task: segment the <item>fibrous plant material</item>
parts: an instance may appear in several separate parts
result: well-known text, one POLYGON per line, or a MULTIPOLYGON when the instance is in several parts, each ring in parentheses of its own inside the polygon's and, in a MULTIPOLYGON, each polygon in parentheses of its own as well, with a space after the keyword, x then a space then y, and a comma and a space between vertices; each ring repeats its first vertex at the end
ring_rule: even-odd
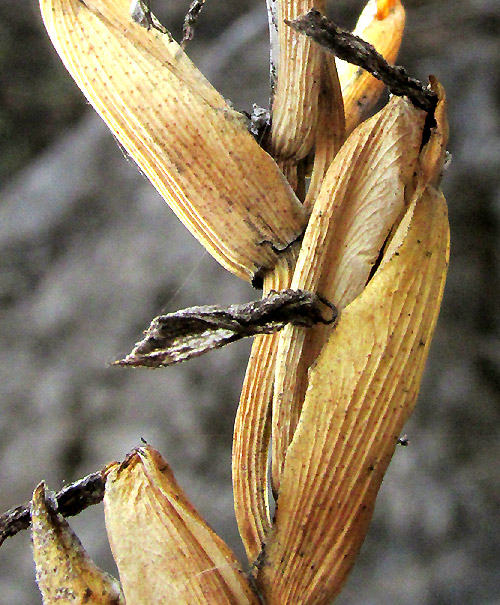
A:
POLYGON ((318 322, 328 324, 333 323, 338 315, 334 306, 321 300, 318 296, 305 291, 290 289, 272 293, 258 301, 230 306, 225 308, 218 306, 205 306, 193 307, 155 318, 145 333, 145 338, 135 346, 134 350, 122 360, 115 362, 116 365, 131 366, 161 367, 181 362, 247 337, 277 332, 289 324, 305 327, 310 327, 318 322), (328 317, 323 316, 324 307, 328 307, 328 317))

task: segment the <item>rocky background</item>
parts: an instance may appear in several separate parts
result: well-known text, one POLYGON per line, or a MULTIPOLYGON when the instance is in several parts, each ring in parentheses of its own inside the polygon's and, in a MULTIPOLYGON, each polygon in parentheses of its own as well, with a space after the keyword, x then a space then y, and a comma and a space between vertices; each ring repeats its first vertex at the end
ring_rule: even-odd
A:
MULTIPOLYGON (((239 302, 256 298, 252 289, 221 269, 189 234, 121 150, 69 78, 47 38, 35 3, 0 0, 0 500, 0 512, 29 499, 33 487, 43 478, 53 490, 124 456, 144 438, 160 450, 171 464, 176 476, 213 527, 241 554, 242 550, 233 517, 230 472, 232 425, 250 343, 241 343, 163 372, 109 368, 110 362, 128 351, 154 314, 196 304, 239 302)), ((497 0, 407 0, 408 28, 399 62, 421 79, 436 73, 447 88, 450 109, 452 162, 444 181, 452 229, 452 258, 445 299, 418 406, 407 428, 410 446, 398 449, 382 487, 371 531, 339 603, 362 605, 500 604, 500 473, 500 318, 500 5, 497 0)), ((240 109, 267 103, 267 36, 264 0, 208 0, 189 52, 216 87, 240 109)), ((8 540, 0 550, 0 604, 34 604, 42 602, 35 584, 28 532, 8 540)), ((71 521, 89 553, 103 567, 114 572, 100 506, 71 521)), ((188 0, 156 0, 157 12, 178 37, 188 0)), ((352 26, 363 2, 339 0, 330 3, 330 14, 345 26, 352 26)))

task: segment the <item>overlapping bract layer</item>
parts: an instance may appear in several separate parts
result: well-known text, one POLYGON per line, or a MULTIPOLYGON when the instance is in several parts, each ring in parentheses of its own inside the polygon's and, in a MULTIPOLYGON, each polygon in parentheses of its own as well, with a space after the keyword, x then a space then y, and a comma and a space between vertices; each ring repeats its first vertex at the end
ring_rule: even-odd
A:
MULTIPOLYGON (((278 340, 283 343, 283 337, 268 336, 256 339, 248 365, 235 424, 233 455, 233 486, 235 498, 235 510, 239 528, 250 562, 258 556, 270 525, 268 501, 267 455, 271 429, 271 412, 278 340)), ((383 90, 383 85, 371 76, 357 69, 355 77, 345 66, 344 62, 336 62, 342 66, 338 77, 335 71, 335 60, 329 55, 323 54, 323 64, 314 63, 309 69, 294 67, 287 76, 288 85, 278 86, 276 94, 285 96, 297 87, 301 90, 300 99, 305 97, 304 87, 313 80, 322 77, 323 84, 319 92, 317 113, 309 113, 309 119, 317 120, 315 151, 312 175, 305 202, 306 208, 318 207, 319 193, 323 190, 322 199, 327 200, 331 193, 324 183, 326 174, 344 139, 344 109, 342 100, 335 82, 339 78, 345 97, 346 122, 351 131, 361 118, 358 101, 363 100, 363 113, 370 110, 383 90)), ((387 53, 390 61, 395 59, 401 40, 404 23, 404 9, 398 0, 369 0, 356 30, 358 34, 368 33, 371 41, 382 54, 387 53)), ((274 469, 281 468, 289 437, 293 432, 286 428, 297 421, 289 418, 298 411, 303 399, 303 385, 298 378, 293 389, 282 396, 280 388, 283 378, 280 374, 280 368, 287 372, 287 362, 282 353, 274 393, 274 469), (286 419, 283 424, 282 412, 277 403, 281 397, 287 400, 286 419), (276 430, 279 423, 283 430, 276 430)), ((289 288, 292 282, 295 259, 282 257, 277 267, 279 275, 269 273, 267 281, 274 288, 289 288)), ((297 340, 291 344, 300 357, 302 335, 297 331, 292 331, 297 340)), ((287 377, 289 385, 296 377, 293 361, 287 377)), ((289 34, 284 43, 295 43, 301 40, 289 34)), ((288 162, 281 162, 282 167, 295 176, 288 162)), ((313 229, 319 212, 315 210, 315 219, 309 221, 309 230, 313 229)), ((422 120, 420 116, 417 124, 411 126, 416 133, 422 120)), ((384 212, 384 201, 379 199, 379 210, 384 212)), ((292 127, 290 137, 298 131, 292 127)), ((314 248, 308 257, 313 258, 315 254, 314 248)), ((277 474, 275 469, 274 475, 277 488, 277 474)), ((278 105, 286 105, 281 98, 278 105)), ((359 278, 356 286, 360 292, 359 278)), ((293 159, 298 161, 298 152, 293 159)), ((375 171, 372 178, 378 179, 375 171)))
POLYGON ((427 188, 422 197, 409 208, 406 219, 395 233, 389 256, 364 291, 342 313, 336 329, 330 334, 309 374, 308 389, 295 433, 287 452, 279 490, 276 520, 266 546, 265 564, 259 577, 261 588, 269 603, 329 603, 338 592, 357 555, 370 520, 379 486, 392 455, 402 428, 413 408, 439 309, 446 274, 449 240, 446 205, 441 193, 427 188))
MULTIPOLYGON (((389 104, 375 116, 358 127, 347 140, 329 168, 314 206, 298 259, 292 282, 310 291, 317 292, 341 309, 345 307, 361 293, 379 256, 388 235, 402 215, 406 206, 405 192, 413 177, 419 153, 425 114, 402 98, 393 98, 389 104)), ((307 386, 307 372, 320 350, 329 330, 317 329, 306 331, 289 325, 281 334, 279 342, 273 406, 273 479, 275 490, 279 488, 279 477, 288 446, 295 430, 307 386)))
MULTIPOLYGON (((174 41, 130 22, 127 0, 40 0, 47 29, 68 70, 105 121, 188 228, 226 268, 248 280, 261 270, 265 295, 271 289, 307 289, 326 297, 343 310, 336 327, 287 328, 280 335, 258 336, 252 351, 236 421, 233 458, 235 511, 248 558, 260 562, 251 573, 267 605, 326 604, 338 593, 362 543, 371 516, 378 489, 401 430, 414 405, 440 305, 448 261, 449 236, 446 205, 439 188, 447 137, 445 95, 436 80, 431 83, 440 100, 433 119, 404 99, 393 98, 376 116, 357 126, 379 97, 384 85, 357 68, 335 61, 282 24, 322 2, 281 0, 278 4, 280 50, 269 146, 276 162, 250 137, 241 118, 207 82, 174 41), (273 433, 273 485, 278 507, 274 523, 269 516, 267 465, 271 428, 273 433), (312 176, 304 207, 297 200, 301 179, 312 165, 312 176)), ((258 603, 257 595, 234 555, 201 518, 176 483, 166 462, 149 446, 135 450, 121 465, 115 463, 108 471, 105 500, 107 530, 127 603, 258 603)), ((59 588, 75 595, 102 594, 102 603, 122 601, 119 585, 92 565, 66 524, 51 509, 40 487, 33 497, 33 534, 39 584, 47 603, 59 588), (49 574, 54 564, 62 573, 49 574)), ((399 0, 369 0, 355 31, 393 62, 399 49, 405 13, 399 0)))

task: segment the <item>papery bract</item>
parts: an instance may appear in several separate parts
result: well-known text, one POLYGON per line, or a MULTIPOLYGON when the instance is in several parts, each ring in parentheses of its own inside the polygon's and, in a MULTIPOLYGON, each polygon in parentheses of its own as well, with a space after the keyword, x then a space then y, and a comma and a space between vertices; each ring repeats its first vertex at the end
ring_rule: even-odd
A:
POLYGON ((33 549, 36 568, 37 583, 42 594, 44 604, 61 603, 84 603, 104 605, 120 605, 125 603, 118 581, 99 569, 87 555, 80 542, 65 519, 55 509, 47 495, 43 481, 34 491, 31 508, 33 549))
POLYGON ((227 546, 207 525, 178 486, 168 465, 153 448, 147 446, 136 450, 121 464, 111 468, 106 482, 105 503, 106 525, 113 554, 119 571, 125 597, 129 603, 166 603, 192 605, 208 605, 213 603, 248 604, 258 603, 238 560, 227 546))
MULTIPOLYGON (((390 231, 400 219, 407 205, 406 190, 411 185, 419 154, 426 114, 404 99, 395 97, 379 113, 359 126, 346 141, 332 163, 323 182, 306 231, 292 281, 294 286, 318 293, 342 309, 363 291, 390 231)), ((306 330, 289 325, 280 335, 278 349, 273 408, 273 484, 276 491, 279 487, 279 478, 287 450, 297 423, 307 386, 307 372, 332 328, 306 330)))
POLYGON ((247 131, 243 115, 234 110, 210 84, 173 39, 154 30, 148 31, 130 20, 129 0, 40 0, 44 22, 54 45, 70 74, 114 134, 183 222, 215 258, 228 269, 244 279, 251 280, 257 271, 274 266, 279 252, 300 236, 305 226, 307 215, 272 158, 264 151, 247 131))
POLYGON ((445 199, 437 190, 429 187, 408 211, 408 216, 394 236, 391 256, 387 259, 360 296, 344 309, 337 326, 323 347, 316 363, 310 371, 309 384, 299 422, 287 454, 278 497, 276 520, 266 546, 263 567, 258 577, 259 585, 269 605, 326 604, 337 594, 354 562, 367 530, 380 484, 393 453, 402 427, 413 409, 442 297, 448 260, 449 234, 445 199))

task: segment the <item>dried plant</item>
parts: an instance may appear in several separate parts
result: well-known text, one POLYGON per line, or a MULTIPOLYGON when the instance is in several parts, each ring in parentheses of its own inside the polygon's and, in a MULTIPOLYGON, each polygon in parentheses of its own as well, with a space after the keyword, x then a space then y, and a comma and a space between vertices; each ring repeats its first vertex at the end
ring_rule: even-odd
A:
MULTIPOLYGON (((188 229, 222 265, 237 276, 263 287, 264 301, 276 300, 272 291, 315 295, 339 309, 334 324, 320 315, 313 321, 273 318, 275 328, 258 324, 235 422, 233 458, 234 511, 251 568, 248 574, 226 544, 209 528, 179 487, 167 463, 150 445, 135 449, 123 463, 112 463, 96 478, 103 483, 106 526, 121 582, 96 569, 61 514, 62 509, 41 483, 34 492, 31 513, 37 580, 45 602, 142 603, 265 603, 271 605, 330 603, 340 591, 361 546, 371 518, 377 493, 402 429, 415 404, 442 297, 449 255, 449 233, 446 203, 439 188, 447 139, 445 93, 435 78, 423 89, 400 68, 387 67, 396 94, 378 113, 367 119, 385 84, 352 62, 356 61, 380 77, 387 65, 367 42, 393 64, 400 44, 406 15, 399 0, 369 0, 354 33, 365 41, 345 34, 324 17, 324 0, 268 0, 271 34, 272 118, 258 143, 249 132, 246 120, 220 96, 142 2, 132 21, 128 0, 40 0, 45 26, 65 66, 101 117, 188 229), (345 45, 347 62, 334 57, 337 34, 345 45), (271 449, 271 483, 277 511, 271 519, 268 458, 271 449), (428 104, 414 100, 415 89, 428 104)), ((168 360, 168 330, 158 320, 145 348, 168 360)), ((230 319, 237 335, 250 334, 233 313, 230 319)), ((189 38, 202 2, 190 11, 189 38)))

